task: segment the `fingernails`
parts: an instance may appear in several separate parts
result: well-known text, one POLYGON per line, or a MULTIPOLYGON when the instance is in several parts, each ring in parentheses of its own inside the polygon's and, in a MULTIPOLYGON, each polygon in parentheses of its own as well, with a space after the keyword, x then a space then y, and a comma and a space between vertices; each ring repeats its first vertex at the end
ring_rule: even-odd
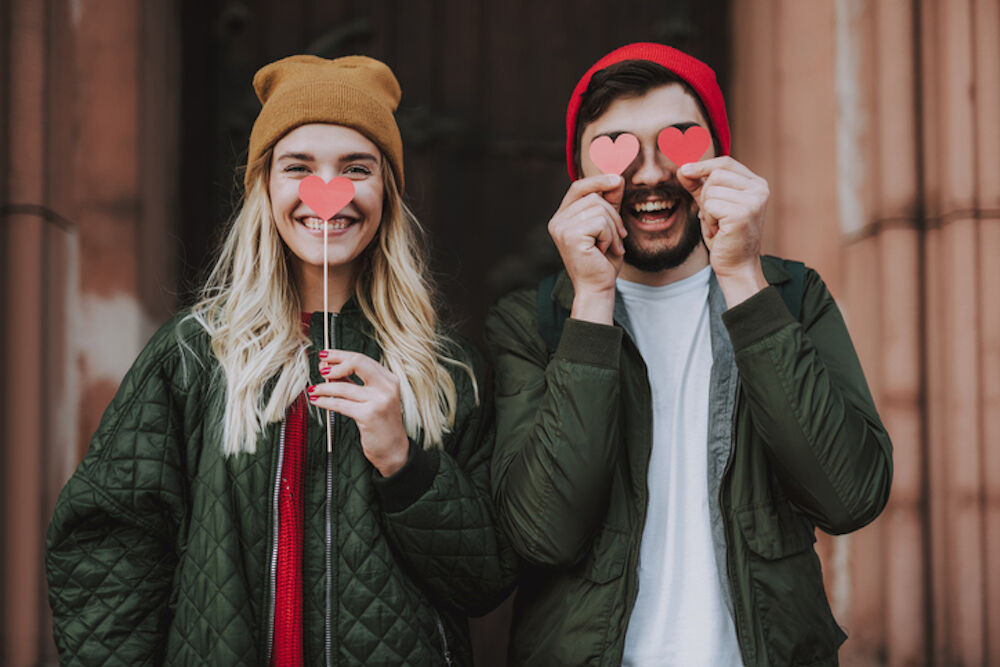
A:
POLYGON ((330 373, 332 369, 330 366, 325 366, 320 368, 320 373, 325 376, 326 375, 330 373))
POLYGON ((309 398, 310 402, 314 402, 318 400, 319 396, 315 395, 311 395, 307 398, 309 398))
POLYGON ((315 392, 316 386, 314 385, 307 387, 307 391, 309 394, 313 394, 315 392))
POLYGON ((326 350, 321 350, 318 354, 319 358, 324 359, 328 356, 328 351, 326 350))

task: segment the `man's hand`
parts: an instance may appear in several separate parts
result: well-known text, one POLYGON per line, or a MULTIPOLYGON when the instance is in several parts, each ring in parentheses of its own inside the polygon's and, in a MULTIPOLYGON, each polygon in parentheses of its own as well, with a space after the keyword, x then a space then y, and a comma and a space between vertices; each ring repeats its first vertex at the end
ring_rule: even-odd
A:
POLYGON ((710 252, 710 261, 730 308, 767 286, 760 263, 761 240, 765 209, 769 196, 768 182, 731 157, 725 156, 702 161, 684 164, 677 172, 678 181, 691 193, 699 205, 702 233, 710 252))
POLYGON ((554 241, 574 287, 575 295, 571 317, 599 323, 611 324, 613 320, 615 281, 623 263, 624 253, 623 239, 626 232, 618 210, 624 191, 624 179, 618 174, 607 174, 574 181, 547 227, 554 241))

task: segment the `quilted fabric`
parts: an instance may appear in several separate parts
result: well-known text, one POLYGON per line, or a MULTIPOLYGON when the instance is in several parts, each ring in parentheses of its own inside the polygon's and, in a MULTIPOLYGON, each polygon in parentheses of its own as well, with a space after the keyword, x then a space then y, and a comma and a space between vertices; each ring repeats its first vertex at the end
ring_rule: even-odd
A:
MULTIPOLYGON (((280 424, 269 425, 257 442, 257 453, 224 459, 219 446, 224 389, 204 331, 179 315, 159 330, 128 373, 92 441, 88 453, 61 494, 48 532, 46 564, 60 662, 67 665, 264 665, 270 625, 270 564, 273 535, 273 489, 278 457, 280 424)), ((469 375, 455 368, 454 377, 461 399, 454 427, 441 450, 423 450, 412 443, 410 461, 391 478, 382 478, 363 456, 357 429, 351 419, 336 418, 334 450, 328 457, 323 429, 310 421, 304 476, 303 638, 306 665, 323 664, 328 645, 330 665, 413 665, 470 664, 466 615, 486 612, 506 596, 514 582, 516 559, 496 529, 489 497, 488 467, 494 432, 489 396, 475 404, 469 375)), ((380 353, 358 308, 351 302, 332 323, 337 347, 362 352, 378 360, 380 353)), ((465 343, 454 352, 467 360, 482 379, 483 359, 465 343)), ((318 350, 323 326, 321 313, 313 315, 309 334, 318 350)), ((321 381, 314 356, 311 382, 321 381)))

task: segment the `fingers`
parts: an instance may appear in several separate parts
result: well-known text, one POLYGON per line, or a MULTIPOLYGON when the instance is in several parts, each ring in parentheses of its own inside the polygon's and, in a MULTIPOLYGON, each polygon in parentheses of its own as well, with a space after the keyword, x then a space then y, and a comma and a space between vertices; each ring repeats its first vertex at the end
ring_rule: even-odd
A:
POLYGON ((557 214, 549 223, 549 231, 559 248, 571 247, 586 253, 592 245, 598 244, 603 253, 610 247, 615 254, 623 254, 624 246, 621 240, 626 233, 620 214, 612 205, 597 194, 592 193, 572 204, 564 211, 557 214))
POLYGON ((373 399, 375 390, 365 385, 358 385, 348 380, 334 380, 315 385, 310 388, 309 394, 310 400, 317 398, 337 398, 355 402, 361 402, 373 399))
MULTIPOLYGON (((600 194, 618 189, 624 191, 624 180, 619 174, 602 174, 597 176, 579 179, 572 183, 562 201, 557 213, 577 201, 590 194, 600 194)), ((619 205, 621 200, 621 192, 618 196, 619 205)))
POLYGON ((332 349, 320 351, 321 371, 327 379, 332 380, 346 379, 353 375, 357 375, 366 386, 372 384, 385 386, 392 385, 397 383, 395 376, 380 363, 364 354, 343 350, 332 349))
POLYGON ((619 235, 623 237, 627 235, 619 210, 619 205, 614 205, 598 194, 589 194, 568 207, 558 218, 563 219, 593 217, 593 213, 597 210, 603 210, 606 217, 617 230, 619 235))
POLYGON ((745 217, 746 209, 744 205, 738 202, 727 201, 719 199, 707 199, 701 208, 706 217, 714 219, 714 221, 725 220, 736 218, 745 217))
POLYGON ((748 178, 759 178, 747 167, 730 156, 723 156, 700 161, 687 163, 681 166, 678 170, 678 175, 690 180, 699 179, 703 179, 707 177, 715 171, 720 169, 732 172, 748 178))
POLYGON ((677 179, 695 198, 700 200, 706 196, 705 190, 710 186, 723 186, 739 190, 756 191, 763 191, 766 199, 767 187, 766 181, 755 174, 745 166, 727 155, 723 157, 685 164, 677 172, 677 179))

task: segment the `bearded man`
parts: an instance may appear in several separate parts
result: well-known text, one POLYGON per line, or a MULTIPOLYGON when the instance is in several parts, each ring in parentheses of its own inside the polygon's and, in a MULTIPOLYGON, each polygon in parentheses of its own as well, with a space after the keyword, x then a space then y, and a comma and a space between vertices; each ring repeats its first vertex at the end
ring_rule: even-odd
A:
POLYGON ((641 42, 612 51, 587 71, 572 94, 567 113, 567 161, 572 183, 548 226, 565 266, 557 280, 502 298, 487 321, 487 340, 496 365, 497 437, 492 477, 499 519, 525 564, 515 603, 510 662, 525 665, 834 665, 845 635, 832 617, 814 547, 816 526, 833 535, 855 530, 875 519, 887 502, 892 474, 891 448, 837 305, 817 273, 801 264, 759 255, 768 187, 764 179, 730 156, 730 134, 723 97, 709 66, 671 47, 641 42), (623 171, 607 174, 608 150, 623 171))

